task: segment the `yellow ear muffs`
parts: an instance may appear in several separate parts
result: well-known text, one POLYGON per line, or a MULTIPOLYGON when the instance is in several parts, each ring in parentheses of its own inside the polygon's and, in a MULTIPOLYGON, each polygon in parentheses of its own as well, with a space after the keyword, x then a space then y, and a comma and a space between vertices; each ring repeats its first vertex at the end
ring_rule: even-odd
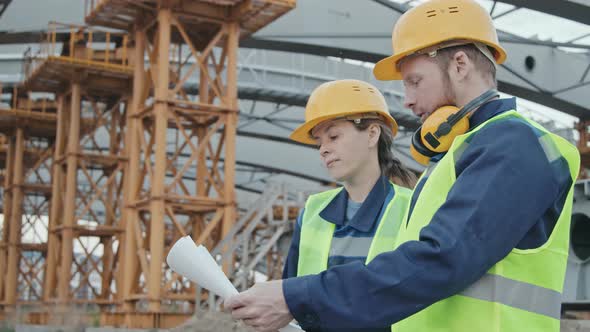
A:
POLYGON ((470 102, 461 109, 454 106, 443 106, 434 111, 426 120, 418 130, 414 133, 410 147, 410 152, 413 158, 419 163, 423 165, 427 165, 432 157, 440 153, 447 152, 456 137, 465 133, 469 130, 469 117, 475 109, 494 98, 498 97, 498 92, 495 90, 489 90, 484 93, 470 102))
POLYGON ((452 116, 458 113, 460 109, 454 106, 443 106, 431 114, 422 125, 414 134, 412 138, 412 143, 410 146, 410 153, 416 161, 423 165, 427 165, 432 157, 439 153, 448 151, 455 137, 465 133, 469 128, 469 118, 465 116, 457 121, 453 126, 449 125, 447 121, 452 116))
POLYGON ((458 113, 460 109, 454 106, 443 106, 430 115, 422 125, 420 130, 421 142, 431 151, 438 153, 446 152, 450 147, 455 137, 463 134, 467 132, 469 128, 469 121, 467 115, 457 120, 455 124, 451 126, 448 121, 452 116, 458 113))
POLYGON ((432 157, 437 154, 427 149, 427 147, 422 144, 421 139, 421 133, 420 129, 416 130, 412 136, 412 141, 410 145, 410 153, 414 160, 423 165, 428 165, 432 157))

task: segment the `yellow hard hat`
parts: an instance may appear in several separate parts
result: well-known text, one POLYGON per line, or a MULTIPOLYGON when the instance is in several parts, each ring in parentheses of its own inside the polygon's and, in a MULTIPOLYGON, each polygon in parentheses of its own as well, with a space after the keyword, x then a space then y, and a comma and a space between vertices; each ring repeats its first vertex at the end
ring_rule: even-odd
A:
POLYGON ((398 129, 398 125, 394 119, 390 114, 384 97, 377 88, 366 82, 358 80, 348 79, 327 82, 322 84, 313 91, 307 103, 305 111, 305 123, 300 126, 293 131, 290 136, 292 140, 306 144, 316 144, 310 133, 313 128, 322 122, 339 118, 381 118, 385 123, 391 127, 394 137, 398 129))
POLYGON ((395 25, 392 34, 393 55, 378 62, 374 68, 373 73, 378 80, 402 80, 401 74, 397 65, 398 61, 407 56, 431 47, 459 40, 466 44, 470 42, 479 42, 492 49, 493 56, 497 64, 503 63, 506 58, 506 52, 499 44, 498 37, 491 18, 487 11, 473 0, 432 0, 419 5, 409 10, 401 16, 395 25))

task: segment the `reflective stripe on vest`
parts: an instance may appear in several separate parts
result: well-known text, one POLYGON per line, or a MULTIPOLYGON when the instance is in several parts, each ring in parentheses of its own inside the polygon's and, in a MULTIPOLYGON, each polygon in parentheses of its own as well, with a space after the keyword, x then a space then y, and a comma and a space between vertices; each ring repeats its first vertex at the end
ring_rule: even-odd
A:
MULTIPOLYGON (((302 221, 297 274, 299 276, 319 273, 326 270, 332 241, 338 241, 333 236, 335 225, 321 218, 320 213, 335 197, 344 188, 339 188, 310 196, 307 201, 302 221)), ((411 194, 410 190, 390 183, 394 191, 394 195, 382 215, 379 225, 373 238, 368 253, 364 252, 358 256, 367 255, 366 264, 380 253, 393 250, 404 213, 411 194)))
POLYGON ((553 290, 510 279, 497 275, 488 273, 479 280, 460 293, 459 295, 487 301, 500 303, 512 307, 524 310, 556 319, 560 319, 561 293, 553 290))
POLYGON ((515 248, 505 258, 498 262, 479 280, 458 294, 442 300, 403 320, 394 325, 392 330, 397 332, 416 331, 500 331, 504 332, 521 331, 559 332, 560 305, 569 248, 569 232, 573 194, 573 186, 579 170, 580 158, 577 149, 564 139, 549 132, 534 122, 524 118, 514 111, 509 111, 492 118, 469 132, 456 138, 447 154, 435 165, 431 166, 430 173, 420 193, 408 222, 400 231, 397 244, 418 239, 421 229, 427 226, 438 209, 444 203, 451 188, 456 180, 455 165, 467 147, 471 138, 482 128, 495 121, 520 121, 530 126, 537 136, 549 162, 567 161, 572 183, 559 218, 548 240, 538 248, 522 250, 515 248))

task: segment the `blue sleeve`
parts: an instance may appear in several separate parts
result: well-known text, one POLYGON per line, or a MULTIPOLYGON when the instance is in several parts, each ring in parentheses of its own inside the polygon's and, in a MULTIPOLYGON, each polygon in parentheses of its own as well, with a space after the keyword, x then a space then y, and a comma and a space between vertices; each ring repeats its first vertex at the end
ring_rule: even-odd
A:
POLYGON ((301 209, 296 222, 294 226, 293 236, 283 271, 282 279, 285 279, 297 276, 299 246, 301 230, 302 220, 304 209, 301 209))
POLYGON ((437 211, 428 226, 422 229, 419 240, 406 242, 396 250, 379 255, 366 266, 357 262, 334 267, 320 274, 284 280, 283 291, 290 311, 304 329, 320 328, 325 329, 345 327, 360 329, 391 324, 403 319, 438 301, 461 291, 484 275, 486 271, 503 258, 512 250, 557 198, 558 188, 554 174, 534 132, 527 126, 518 122, 505 121, 485 127, 475 135, 457 165, 458 177, 445 202, 437 211))

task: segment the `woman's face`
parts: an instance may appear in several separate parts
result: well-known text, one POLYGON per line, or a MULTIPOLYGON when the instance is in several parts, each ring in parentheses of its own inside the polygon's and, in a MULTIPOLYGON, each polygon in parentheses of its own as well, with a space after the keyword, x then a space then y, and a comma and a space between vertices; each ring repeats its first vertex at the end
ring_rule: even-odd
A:
POLYGON ((337 181, 348 182, 361 172, 366 165, 371 153, 370 148, 376 146, 378 139, 378 133, 375 139, 374 127, 366 130, 357 130, 352 122, 340 119, 324 122, 315 127, 312 131, 312 135, 316 141, 320 154, 321 161, 333 178, 337 181))

